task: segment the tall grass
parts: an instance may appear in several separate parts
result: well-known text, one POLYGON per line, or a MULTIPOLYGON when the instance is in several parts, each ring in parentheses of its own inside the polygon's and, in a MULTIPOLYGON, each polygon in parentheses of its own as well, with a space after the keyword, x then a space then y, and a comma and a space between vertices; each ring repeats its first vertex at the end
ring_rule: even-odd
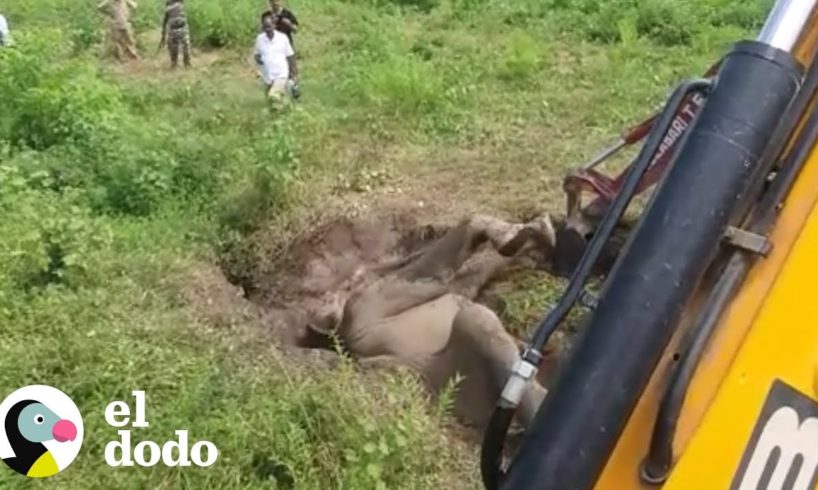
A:
MULTIPOLYGON (((95 54, 105 27, 92 2, 76 0, 6 0, 2 12, 11 22, 17 46, 0 54, 0 395, 25 384, 44 383, 61 387, 80 404, 88 431, 82 454, 72 468, 47 483, 29 482, 0 470, 0 486, 71 488, 186 488, 409 489, 477 487, 471 457, 441 435, 441 422, 410 378, 398 375, 373 384, 344 363, 335 372, 296 368, 249 326, 241 305, 226 308, 219 320, 204 314, 206 301, 186 293, 216 261, 228 265, 235 276, 252 276, 254 264, 243 260, 241 249, 265 246, 252 241, 273 217, 286 216, 313 177, 360 153, 362 143, 426 145, 429 154, 446 145, 510 148, 529 144, 541 164, 555 171, 583 156, 594 143, 649 112, 676 80, 704 70, 735 38, 753 34, 770 0, 608 0, 531 0, 489 3, 482 0, 308 0, 290 3, 305 25, 297 37, 303 72, 304 101, 294 110, 275 118, 265 110, 246 55, 251 46, 264 0, 201 0, 187 2, 196 54, 217 48, 222 63, 183 74, 113 70, 95 54), (102 465, 103 444, 116 435, 101 416, 107 401, 126 398, 133 388, 148 391, 151 429, 138 436, 159 441, 186 427, 194 437, 215 441, 222 453, 216 466, 206 470, 110 470, 102 465)), ((525 323, 553 294, 553 287, 511 297, 510 322, 525 323)), ((161 2, 142 2, 134 19, 142 43, 151 38, 161 17, 161 2)), ((503 152, 496 159, 468 164, 490 176, 516 169, 503 152)))

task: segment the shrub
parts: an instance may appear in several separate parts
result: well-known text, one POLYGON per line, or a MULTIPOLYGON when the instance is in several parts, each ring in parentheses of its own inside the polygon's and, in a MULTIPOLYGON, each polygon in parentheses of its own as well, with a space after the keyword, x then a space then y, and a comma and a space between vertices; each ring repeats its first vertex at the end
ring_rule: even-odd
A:
POLYGON ((253 162, 249 176, 241 185, 237 194, 223 201, 219 222, 226 233, 235 232, 244 235, 252 232, 276 211, 282 210, 288 200, 288 186, 297 178, 299 162, 297 145, 285 122, 280 120, 265 129, 255 139, 253 150, 253 162))
POLYGON ((97 1, 86 2, 73 0, 9 0, 3 3, 3 14, 8 18, 16 32, 21 32, 16 27, 21 26, 53 27, 58 26, 64 33, 72 48, 78 51, 86 49, 102 40, 104 29, 104 24, 102 16, 96 9, 97 1), (54 22, 56 18, 60 19, 58 25, 54 22))
POLYGON ((575 10, 568 10, 563 13, 569 18, 568 23, 574 27, 578 32, 583 33, 586 38, 593 41, 608 43, 619 41, 618 20, 636 9, 636 0, 615 0, 608 2, 581 2, 575 10))
POLYGON ((601 2, 594 0, 550 0, 550 8, 557 13, 558 23, 567 25, 570 31, 575 31, 588 40, 605 43, 620 42, 624 20, 627 34, 629 25, 634 20, 638 35, 665 46, 692 44, 698 33, 707 25, 720 26, 736 26, 745 29, 755 29, 763 23, 765 14, 772 5, 772 0, 694 0, 684 1, 662 0, 612 0, 601 2))
POLYGON ((526 81, 539 72, 542 64, 542 49, 538 41, 524 31, 520 30, 515 30, 511 35, 508 42, 500 71, 500 76, 506 80, 517 81, 526 81))
POLYGON ((428 113, 438 108, 443 100, 443 88, 440 79, 428 63, 418 60, 415 56, 408 55, 401 57, 395 57, 385 62, 367 67, 367 74, 362 85, 365 97, 371 102, 385 110, 388 114, 404 116, 416 116, 428 113))
POLYGON ((70 45, 60 33, 53 31, 21 32, 16 42, 16 48, 0 51, 0 99, 8 103, 0 117, 0 138, 9 141, 14 147, 44 150, 56 145, 69 144, 89 149, 88 143, 97 132, 109 130, 116 126, 118 117, 123 110, 118 88, 100 78, 97 67, 87 58, 69 58, 70 45))
POLYGON ((696 8, 689 3, 672 0, 645 0, 638 10, 636 23, 637 31, 640 35, 666 46, 690 44, 701 23, 696 13, 696 8))
POLYGON ((166 153, 159 151, 144 151, 134 154, 122 154, 116 159, 112 160, 100 177, 101 182, 105 189, 105 194, 96 204, 100 210, 137 216, 145 216, 154 211, 157 207, 172 191, 172 185, 171 174, 175 166, 173 160, 168 158, 166 153))
POLYGON ((773 4, 772 0, 758 0, 754 1, 729 1, 724 5, 715 5, 710 11, 708 16, 710 24, 715 27, 730 26, 734 26, 751 30, 758 30, 763 25, 766 15, 773 4))
POLYGON ((92 285, 95 281, 94 252, 109 245, 110 239, 109 231, 76 202, 73 191, 58 195, 50 191, 50 178, 45 172, 34 173, 27 178, 14 166, 0 166, 0 208, 4 217, 0 222, 0 290, 17 287, 27 289, 57 284, 73 287, 92 285))
MULTIPOLYGON (((7 63, 0 64, 0 98, 9 101, 10 110, 0 113, 0 141, 7 141, 8 148, 26 174, 43 171, 51 177, 52 191, 73 188, 80 190, 97 213, 145 216, 153 212, 169 198, 179 196, 193 200, 206 201, 215 193, 220 171, 230 160, 210 135, 177 128, 171 122, 146 120, 128 106, 128 101, 141 110, 145 101, 125 99, 116 85, 102 76, 93 61, 84 57, 59 58, 68 53, 58 50, 53 54, 47 45, 64 41, 57 31, 36 31, 20 36, 17 49, 3 50, 0 54, 7 63)), ((154 113, 159 108, 187 102, 174 99, 152 105, 149 112, 154 113)), ((221 133, 221 126, 215 126, 212 131, 221 133)))
POLYGON ((387 1, 397 6, 405 8, 410 8, 415 9, 422 12, 429 12, 434 9, 440 5, 440 0, 380 0, 383 1, 387 1))
POLYGON ((189 2, 186 7, 190 25, 190 30, 193 42, 202 46, 211 47, 252 47, 253 40, 259 31, 260 15, 263 9, 264 3, 253 0, 235 0, 227 3, 221 0, 200 0, 195 2, 189 2))
POLYGON ((452 0, 452 7, 455 15, 460 16, 478 14, 485 11, 488 4, 488 0, 452 0))

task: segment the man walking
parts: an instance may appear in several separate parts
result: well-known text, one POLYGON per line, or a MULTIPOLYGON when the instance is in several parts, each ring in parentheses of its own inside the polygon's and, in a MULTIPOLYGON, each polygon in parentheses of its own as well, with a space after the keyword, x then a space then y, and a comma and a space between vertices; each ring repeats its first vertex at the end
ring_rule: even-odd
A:
POLYGON ((0 13, 0 47, 9 46, 11 45, 11 40, 9 27, 6 18, 0 13))
POLYGON ((262 22, 263 32, 257 36, 255 47, 254 56, 266 89, 266 94, 275 108, 280 108, 285 102, 285 97, 292 94, 291 89, 297 83, 298 77, 297 65, 294 51, 287 36, 275 28, 276 19, 272 16, 266 16, 262 22))
POLYGON ((293 38, 293 34, 298 32, 299 23, 296 17, 291 11, 284 7, 281 0, 269 0, 270 9, 262 13, 261 20, 263 24, 265 17, 274 16, 274 25, 277 30, 285 34, 290 42, 291 46, 295 46, 293 38))
POLYGON ((136 60, 140 58, 136 48, 136 43, 132 25, 130 21, 131 14, 129 10, 137 8, 137 3, 133 0, 103 0, 96 8, 108 17, 109 29, 109 42, 114 51, 116 58, 121 61, 128 59, 136 60))
POLYGON ((184 67, 189 69, 191 65, 190 54, 190 42, 188 26, 185 12, 183 0, 167 0, 166 5, 165 14, 162 27, 162 37, 160 43, 160 48, 166 41, 168 49, 172 68, 176 68, 178 64, 179 51, 182 51, 184 67))

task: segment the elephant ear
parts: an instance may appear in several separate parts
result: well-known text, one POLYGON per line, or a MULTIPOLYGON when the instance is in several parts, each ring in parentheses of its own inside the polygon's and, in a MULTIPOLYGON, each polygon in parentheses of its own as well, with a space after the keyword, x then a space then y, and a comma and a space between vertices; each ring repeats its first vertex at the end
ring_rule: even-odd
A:
POLYGON ((340 323, 341 314, 334 309, 330 308, 320 308, 316 311, 312 311, 308 313, 307 318, 306 325, 308 333, 316 334, 320 336, 331 336, 335 334, 340 323))
POLYGON ((334 350, 335 343, 334 340, 333 331, 312 323, 307 323, 303 336, 300 342, 300 346, 313 349, 321 349, 334 350))
POLYGON ((312 334, 324 336, 329 336, 333 335, 335 330, 330 326, 330 322, 326 321, 318 320, 314 320, 307 323, 307 331, 312 334))

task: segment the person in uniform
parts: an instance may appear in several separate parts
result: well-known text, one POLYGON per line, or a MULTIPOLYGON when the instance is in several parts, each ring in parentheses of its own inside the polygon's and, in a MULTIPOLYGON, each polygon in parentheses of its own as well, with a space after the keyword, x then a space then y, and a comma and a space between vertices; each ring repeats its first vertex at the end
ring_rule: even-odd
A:
POLYGON ((181 52, 185 68, 190 68, 191 64, 190 43, 189 31, 184 6, 184 0, 167 0, 166 5, 162 28, 162 38, 161 43, 167 43, 168 50, 172 68, 176 68, 178 64, 179 53, 181 52))
POLYGON ((135 0, 103 0, 97 7, 108 19, 109 33, 108 44, 113 51, 114 55, 118 60, 122 61, 139 59, 140 57, 137 51, 133 28, 130 20, 131 14, 130 10, 138 8, 135 0))
POLYGON ((0 47, 11 46, 12 42, 11 39, 9 26, 7 21, 5 17, 0 13, 0 47))

